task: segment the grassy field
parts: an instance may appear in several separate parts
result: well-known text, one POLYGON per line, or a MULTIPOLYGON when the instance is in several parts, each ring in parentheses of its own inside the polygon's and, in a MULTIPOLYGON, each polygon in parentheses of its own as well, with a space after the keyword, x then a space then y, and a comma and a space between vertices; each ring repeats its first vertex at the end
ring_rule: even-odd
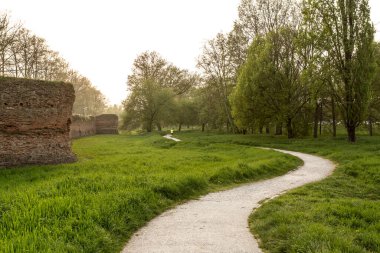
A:
MULTIPOLYGON (((208 139, 197 138, 193 135, 184 136, 185 142, 177 143, 166 140, 158 135, 134 136, 99 136, 81 139, 74 142, 74 149, 79 159, 78 163, 53 166, 29 166, 21 168, 0 170, 0 252, 118 252, 134 231, 158 214, 180 202, 209 192, 231 186, 235 184, 267 178, 283 174, 301 164, 298 159, 278 153, 256 149, 248 146, 220 141, 208 143, 208 139)), ((215 139, 222 138, 216 135, 215 139)))
POLYGON ((261 247, 270 252, 380 252, 380 136, 373 137, 359 136, 358 144, 349 144, 344 136, 334 139, 330 138, 289 140, 280 137, 219 135, 200 136, 193 134, 184 134, 182 138, 195 138, 202 142, 217 143, 231 143, 249 146, 266 146, 304 152, 325 157, 337 163, 337 168, 333 175, 324 181, 316 183, 291 191, 287 194, 266 203, 250 216, 250 225, 252 232, 262 240, 261 247))

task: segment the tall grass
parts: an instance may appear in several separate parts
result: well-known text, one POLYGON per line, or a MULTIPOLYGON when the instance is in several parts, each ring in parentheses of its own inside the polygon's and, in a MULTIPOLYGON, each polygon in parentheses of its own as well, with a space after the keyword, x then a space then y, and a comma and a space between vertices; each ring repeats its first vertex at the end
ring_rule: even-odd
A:
POLYGON ((194 138, 188 138, 179 144, 165 139, 158 135, 130 136, 99 136, 75 140, 74 149, 80 160, 74 164, 50 166, 30 166, 19 168, 0 170, 0 252, 118 252, 133 233, 151 219, 179 202, 232 185, 276 176, 285 173, 302 163, 296 158, 278 153, 230 143, 216 142, 212 143, 194 138))

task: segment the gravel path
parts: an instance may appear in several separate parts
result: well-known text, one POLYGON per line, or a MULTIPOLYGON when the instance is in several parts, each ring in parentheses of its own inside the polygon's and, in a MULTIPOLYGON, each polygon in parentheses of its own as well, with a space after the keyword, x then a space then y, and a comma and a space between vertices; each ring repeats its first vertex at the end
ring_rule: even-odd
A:
POLYGON ((171 134, 166 134, 168 135, 163 136, 164 138, 178 142, 182 141, 181 140, 173 137, 171 134))
POLYGON ((253 209, 258 207, 261 200, 272 198, 289 190, 324 178, 330 175, 336 166, 328 160, 318 157, 301 153, 281 150, 277 151, 297 156, 304 161, 304 165, 296 170, 285 175, 272 179, 245 185, 229 190, 209 194, 197 200, 190 201, 164 213, 153 220, 135 234, 124 248, 123 253, 179 253, 183 252, 206 253, 246 253, 262 252, 259 248, 257 242, 249 231, 248 218, 253 209))

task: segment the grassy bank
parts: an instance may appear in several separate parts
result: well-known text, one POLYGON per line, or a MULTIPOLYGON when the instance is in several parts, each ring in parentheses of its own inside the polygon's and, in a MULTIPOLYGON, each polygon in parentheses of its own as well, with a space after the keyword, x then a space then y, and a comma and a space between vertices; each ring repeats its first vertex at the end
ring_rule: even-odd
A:
POLYGON ((255 149, 248 146, 219 142, 208 143, 208 141, 191 137, 180 143, 165 140, 160 135, 132 136, 98 136, 74 141, 74 149, 79 159, 78 163, 53 166, 29 166, 21 168, 0 170, 0 252, 118 252, 133 232, 161 212, 182 201, 215 190, 236 184, 280 175, 300 164, 299 160, 279 153, 255 149))
POLYGON ((342 136, 335 139, 330 138, 294 140, 290 140, 280 137, 241 136, 225 135, 204 135, 200 137, 190 134, 184 134, 183 138, 197 138, 202 142, 216 143, 220 142, 227 143, 232 143, 250 146, 266 146, 280 148, 314 154, 325 157, 338 163, 337 169, 331 177, 318 183, 313 184, 294 190, 280 197, 265 204, 250 216, 250 225, 252 232, 261 239, 261 245, 265 250, 272 252, 380 252, 380 136, 373 137, 359 136, 358 144, 347 144, 346 137, 342 136))

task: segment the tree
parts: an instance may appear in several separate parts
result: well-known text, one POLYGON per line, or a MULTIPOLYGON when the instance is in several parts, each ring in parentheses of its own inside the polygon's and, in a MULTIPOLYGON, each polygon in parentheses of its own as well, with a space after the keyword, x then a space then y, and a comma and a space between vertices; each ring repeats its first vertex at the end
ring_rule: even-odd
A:
POLYGON ((238 8, 239 16, 239 20, 237 21, 246 37, 248 38, 250 43, 258 36, 265 35, 268 33, 273 31, 277 32, 278 30, 291 24, 293 27, 297 26, 300 21, 300 10, 298 5, 295 0, 242 0, 238 8))
POLYGON ((182 126, 185 125, 189 126, 192 125, 196 125, 198 122, 198 113, 197 106, 194 101, 194 99, 188 96, 181 96, 183 97, 179 97, 175 103, 174 111, 172 115, 175 121, 178 125, 178 131, 182 131, 182 126))
POLYGON ((322 42, 319 46, 323 51, 330 66, 334 66, 335 78, 337 80, 331 83, 331 88, 344 120, 348 135, 348 139, 351 143, 356 141, 356 128, 361 124, 368 105, 369 93, 369 87, 372 76, 373 68, 373 59, 372 50, 374 30, 370 20, 370 10, 367 0, 307 0, 304 7, 305 19, 313 25, 311 33, 315 33, 317 37, 323 38, 322 42), (321 22, 316 22, 316 20, 321 20, 321 22))
POLYGON ((265 36, 257 37, 250 48, 247 61, 243 67, 240 73, 237 87, 231 99, 233 104, 234 113, 246 126, 255 120, 259 122, 260 133, 263 126, 269 122, 274 121, 278 124, 285 122, 289 138, 295 137, 296 133, 294 129, 295 124, 294 120, 300 118, 310 100, 310 91, 309 84, 303 81, 301 77, 303 71, 302 62, 297 45, 298 31, 290 28, 284 28, 276 32, 270 32, 265 36))
POLYGON ((105 98, 103 94, 92 85, 91 81, 87 78, 81 75, 77 72, 73 70, 68 70, 62 81, 68 82, 73 84, 74 89, 76 97, 73 107, 73 114, 77 115, 88 116, 95 116, 101 114, 105 110, 106 106, 105 98))
POLYGON ((132 73, 128 78, 128 87, 130 91, 130 96, 123 102, 126 112, 126 116, 125 124, 131 123, 131 125, 136 126, 138 121, 145 128, 147 132, 151 132, 155 123, 160 131, 162 122, 170 116, 167 112, 173 107, 174 101, 174 97, 184 93, 195 84, 197 78, 193 75, 170 64, 156 52, 144 52, 135 59, 133 67, 132 73), (133 119, 130 115, 133 115, 133 119))
POLYGON ((237 126, 245 132, 245 129, 254 128, 256 125, 259 129, 259 132, 262 133, 262 128, 267 118, 269 117, 270 113, 266 107, 264 99, 260 95, 259 86, 259 82, 266 80, 261 80, 260 74, 263 74, 263 69, 259 69, 263 59, 261 53, 265 46, 265 42, 263 38, 257 37, 254 41, 249 50, 247 60, 242 67, 237 81, 237 85, 234 89, 230 97, 230 99, 232 106, 232 113, 234 116, 237 126))
POLYGON ((202 85, 194 91, 194 99, 197 106, 197 114, 198 120, 201 125, 203 133, 207 129, 221 129, 225 122, 224 110, 219 100, 218 92, 213 85, 208 85, 206 81, 202 79, 202 85))
POLYGON ((170 89, 161 87, 156 83, 152 80, 146 80, 138 86, 134 88, 127 100, 124 103, 124 105, 127 115, 134 115, 135 119, 130 119, 139 122, 139 125, 143 125, 147 132, 152 132, 154 124, 158 124, 159 125, 163 115, 168 108, 168 104, 172 104, 173 94, 170 89))
POLYGON ((122 105, 116 104, 111 105, 107 106, 104 112, 104 113, 111 114, 115 114, 120 116, 123 112, 123 108, 122 105))
POLYGON ((10 52, 12 44, 14 44, 16 39, 16 35, 19 28, 19 25, 11 25, 10 22, 8 14, 5 13, 1 14, 0 12, 0 63, 1 75, 4 76, 7 70, 11 64, 10 60, 10 52))
POLYGON ((373 123, 379 120, 380 118, 380 43, 376 41, 374 48, 374 57, 376 61, 376 68, 375 75, 371 84, 370 95, 369 107, 368 112, 368 119, 369 133, 371 137, 373 134, 373 123))
POLYGON ((231 113, 230 103, 228 98, 235 84, 235 78, 237 70, 234 66, 232 57, 229 50, 228 39, 226 35, 219 33, 216 38, 211 40, 204 46, 202 55, 199 57, 197 66, 203 71, 204 77, 208 85, 214 86, 217 91, 218 96, 226 118, 227 127, 234 131, 235 128, 233 119, 231 113))

